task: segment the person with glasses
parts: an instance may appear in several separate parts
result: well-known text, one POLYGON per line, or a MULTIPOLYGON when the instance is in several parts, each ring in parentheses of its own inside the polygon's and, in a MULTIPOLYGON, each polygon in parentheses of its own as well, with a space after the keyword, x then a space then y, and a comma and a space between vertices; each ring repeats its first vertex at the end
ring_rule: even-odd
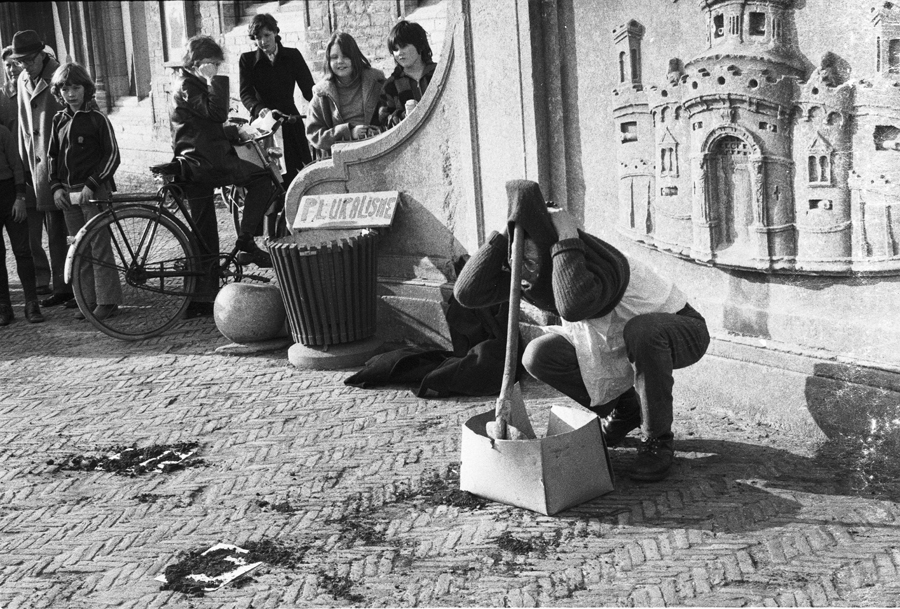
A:
MULTIPOLYGON (((214 201, 214 187, 232 184, 244 186, 247 190, 238 239, 236 245, 247 261, 260 267, 272 267, 271 256, 254 242, 254 236, 261 225, 275 186, 268 174, 255 165, 238 157, 224 129, 229 110, 229 78, 219 73, 224 60, 224 52, 211 36, 194 36, 188 41, 180 67, 176 68, 169 115, 175 156, 183 161, 189 174, 184 189, 189 201, 191 214, 211 251, 202 253, 212 259, 218 258, 219 240, 214 201)), ((211 316, 219 285, 216 277, 197 287, 203 294, 191 301, 185 317, 211 316)))
POLYGON ((48 153, 53 117, 63 108, 50 90, 50 81, 59 64, 56 59, 46 52, 44 43, 34 30, 18 31, 13 38, 13 51, 9 56, 23 68, 17 80, 18 115, 18 136, 19 150, 26 173, 26 184, 34 188, 36 211, 42 214, 47 228, 52 288, 52 295, 40 302, 42 307, 65 305, 71 308, 77 307, 70 287, 65 283, 64 268, 67 251, 67 230, 64 214, 55 206, 49 178, 50 166, 48 153))

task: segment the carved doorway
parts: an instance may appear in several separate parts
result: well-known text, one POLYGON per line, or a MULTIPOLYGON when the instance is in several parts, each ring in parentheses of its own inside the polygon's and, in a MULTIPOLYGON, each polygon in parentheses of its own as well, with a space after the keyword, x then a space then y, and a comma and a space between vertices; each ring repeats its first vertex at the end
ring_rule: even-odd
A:
POLYGON ((752 183, 749 164, 750 148, 744 140, 732 135, 720 137, 711 150, 708 177, 708 191, 711 197, 710 205, 711 219, 715 221, 712 247, 713 251, 731 250, 736 251, 753 249, 749 228, 753 222, 752 195, 752 183))

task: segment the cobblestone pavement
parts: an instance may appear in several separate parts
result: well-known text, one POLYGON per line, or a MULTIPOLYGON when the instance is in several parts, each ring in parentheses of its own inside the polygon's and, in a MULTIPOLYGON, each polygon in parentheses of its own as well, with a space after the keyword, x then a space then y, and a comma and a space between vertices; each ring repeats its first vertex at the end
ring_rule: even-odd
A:
MULTIPOLYGON (((900 509, 895 472, 879 470, 871 454, 855 452, 853 445, 816 444, 729 411, 702 412, 677 404, 677 466, 664 483, 635 484, 625 476, 636 451, 635 441, 609 452, 617 476, 615 492, 549 518, 497 503, 477 504, 456 493, 461 423, 494 405, 491 398, 418 399, 404 387, 365 391, 343 385, 347 371, 312 372, 293 369, 283 352, 250 356, 219 355, 213 349, 227 343, 210 319, 185 321, 162 337, 138 343, 117 342, 72 319, 72 310, 49 309, 44 325, 26 324, 17 306, 18 319, 0 333, 0 607, 113 607, 470 606, 893 606, 900 604, 900 509), (299 557, 292 566, 264 564, 246 582, 197 597, 161 589, 155 578, 187 552, 222 542, 238 544, 273 539, 299 557), (59 466, 69 454, 99 454, 112 446, 165 444, 199 442, 204 466, 132 477, 100 471, 68 471, 59 466)), ((526 403, 537 421, 561 398, 534 382, 525 386, 526 403)))

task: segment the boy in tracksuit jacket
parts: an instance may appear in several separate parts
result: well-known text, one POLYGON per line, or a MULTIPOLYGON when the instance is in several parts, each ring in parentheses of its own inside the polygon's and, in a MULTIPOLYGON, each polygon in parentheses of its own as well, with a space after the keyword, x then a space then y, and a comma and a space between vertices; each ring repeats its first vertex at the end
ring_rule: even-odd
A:
MULTIPOLYGON (((51 187, 57 208, 63 211, 70 236, 75 236, 82 227, 100 212, 99 206, 89 201, 108 198, 115 187, 113 175, 120 162, 119 151, 112 126, 107 117, 99 112, 94 101, 95 86, 86 70, 78 64, 70 63, 58 68, 51 81, 51 91, 65 107, 54 116, 49 150, 51 187)), ((81 265, 81 277, 72 279, 86 304, 97 318, 104 319, 115 314, 122 301, 122 293, 108 236, 104 234, 92 240, 92 257, 103 264, 81 265)), ((84 312, 78 311, 75 319, 84 319, 84 312)))

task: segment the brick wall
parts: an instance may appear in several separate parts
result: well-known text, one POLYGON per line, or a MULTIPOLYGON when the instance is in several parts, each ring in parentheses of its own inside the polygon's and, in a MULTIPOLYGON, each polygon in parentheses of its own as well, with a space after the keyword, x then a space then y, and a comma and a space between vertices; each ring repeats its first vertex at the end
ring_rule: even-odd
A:
MULTIPOLYGON (((351 34, 374 67, 381 69, 388 75, 395 65, 386 48, 386 37, 397 19, 419 6, 416 0, 291 0, 276 5, 272 3, 243 3, 245 14, 235 14, 235 2, 226 2, 221 5, 216 0, 200 0, 193 3, 193 19, 194 33, 212 35, 226 50, 226 65, 222 71, 231 78, 232 106, 237 108, 236 114, 247 114, 239 102, 238 63, 240 54, 255 48, 247 36, 247 26, 258 7, 269 10, 279 23, 283 45, 298 48, 305 57, 316 81, 321 78, 326 44, 332 32, 339 29, 351 34)), ((164 66, 162 42, 154 32, 161 32, 161 14, 157 3, 139 3, 145 10, 149 42, 148 48, 152 77, 150 101, 145 104, 150 132, 145 144, 129 142, 122 154, 140 157, 140 162, 123 163, 121 183, 138 185, 150 183, 145 167, 153 162, 165 161, 170 154, 170 133, 168 110, 172 71, 164 66)), ((298 95, 298 106, 302 112, 306 102, 298 95)), ((114 111, 111 117, 115 125, 117 115, 114 111)), ((113 53, 121 50, 108 48, 108 52, 113 53)))

